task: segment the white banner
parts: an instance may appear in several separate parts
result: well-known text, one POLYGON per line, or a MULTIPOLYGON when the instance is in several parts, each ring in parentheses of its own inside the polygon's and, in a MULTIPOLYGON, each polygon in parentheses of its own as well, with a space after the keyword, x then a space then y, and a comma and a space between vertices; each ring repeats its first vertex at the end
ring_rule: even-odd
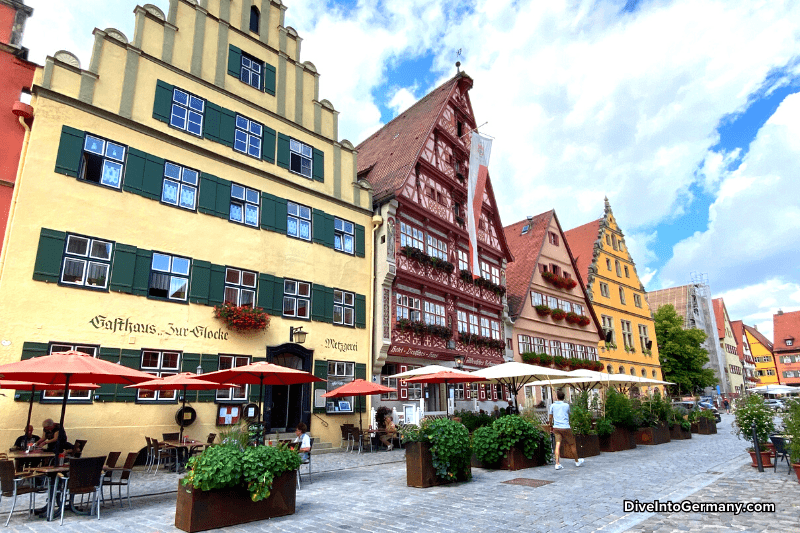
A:
POLYGON ((488 176, 488 167, 492 143, 490 139, 482 136, 473 130, 471 136, 471 146, 469 166, 467 212, 467 228, 469 235, 470 266, 472 271, 473 278, 479 277, 481 273, 478 256, 478 245, 477 234, 486 184, 488 176))

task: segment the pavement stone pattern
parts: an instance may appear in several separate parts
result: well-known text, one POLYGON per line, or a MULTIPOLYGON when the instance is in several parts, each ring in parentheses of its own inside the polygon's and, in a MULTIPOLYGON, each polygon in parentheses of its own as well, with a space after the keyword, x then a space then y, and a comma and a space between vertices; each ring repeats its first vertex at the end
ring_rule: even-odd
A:
MULTIPOLYGON (((717 435, 694 435, 690 441, 675 441, 657 446, 639 446, 633 450, 591 457, 578 469, 570 459, 562 462, 565 468, 556 472, 552 465, 512 472, 474 469, 472 482, 422 489, 407 487, 403 449, 396 448, 391 452, 326 454, 313 457, 311 482, 304 480, 297 494, 296 514, 224 529, 230 532, 441 532, 500 531, 605 532, 718 531, 800 531, 800 486, 794 473, 787 475, 785 469, 760 473, 750 467, 745 443, 731 434, 732 415, 724 415, 717 435), (624 513, 623 504, 625 499, 644 501, 774 501, 779 509, 775 514, 745 515, 624 513), (553 482, 536 488, 502 483, 519 477, 553 482)), ((99 532, 174 533, 175 493, 179 476, 172 473, 136 473, 132 484, 133 509, 103 506, 100 521, 67 513, 63 527, 37 518, 28 518, 26 511, 15 512, 7 531, 80 533, 99 532)), ((3 497, 0 512, 5 519, 11 502, 3 497)))

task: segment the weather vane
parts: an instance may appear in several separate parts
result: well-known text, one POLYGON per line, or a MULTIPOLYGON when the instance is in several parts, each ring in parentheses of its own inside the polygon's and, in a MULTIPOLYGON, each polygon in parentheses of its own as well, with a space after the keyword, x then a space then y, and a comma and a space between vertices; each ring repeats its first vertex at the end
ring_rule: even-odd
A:
POLYGON ((457 52, 457 60, 455 64, 457 68, 457 73, 460 73, 460 69, 461 63, 458 59, 460 57, 462 53, 462 49, 459 49, 457 52))

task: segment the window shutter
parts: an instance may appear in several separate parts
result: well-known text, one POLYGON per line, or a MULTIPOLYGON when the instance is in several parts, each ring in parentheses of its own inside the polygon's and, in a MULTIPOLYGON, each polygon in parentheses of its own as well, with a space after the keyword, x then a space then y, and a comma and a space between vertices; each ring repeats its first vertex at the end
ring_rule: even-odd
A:
POLYGON ((232 111, 225 108, 220 108, 221 113, 220 118, 219 138, 218 142, 230 148, 233 148, 235 135, 235 113, 232 111))
POLYGON ((313 208, 312 211, 312 241, 315 243, 326 244, 325 232, 326 224, 325 218, 326 212, 313 208))
POLYGON ((275 224, 275 212, 276 208, 275 199, 276 197, 268 193, 262 192, 261 195, 261 228, 270 231, 276 231, 275 224))
MULTIPOLYGON (((217 184, 218 177, 205 173, 201 173, 198 200, 198 211, 205 214, 216 215, 217 184)), ((229 205, 229 197, 227 205, 229 205)))
MULTIPOLYGON (((317 402, 316 400, 318 396, 327 392, 327 382, 314 382, 313 385, 313 413, 326 413, 324 402, 322 407, 317 407, 317 402)), ((318 361, 314 361, 314 371, 313 373, 316 377, 327 380, 328 375, 327 374, 328 365, 327 361, 316 360, 318 361)))
POLYGON ((356 327, 361 328, 366 328, 366 303, 364 295, 356 294, 355 297, 355 323, 356 327))
POLYGON ((134 276, 136 265, 136 255, 137 249, 133 246, 117 243, 114 247, 112 270, 109 286, 109 290, 118 292, 133 293, 133 288, 134 276))
POLYGON ((153 118, 168 124, 170 123, 171 111, 173 96, 173 86, 158 79, 155 92, 153 114, 153 118))
MULTIPOLYGON (((397 380, 398 386, 398 392, 400 400, 408 400, 408 386, 406 380, 399 379, 397 380)), ((399 373, 406 372, 408 369, 408 365, 399 365, 399 373)))
POLYGON ((317 321, 325 321, 326 296, 327 292, 325 286, 316 284, 313 284, 312 289, 312 302, 311 319, 317 321))
POLYGON ((365 227, 361 225, 355 224, 355 252, 356 256, 361 257, 365 257, 365 227))
POLYGON ((278 277, 273 277, 273 311, 276 316, 282 316, 283 307, 284 285, 284 278, 278 277))
POLYGON ((274 290, 274 276, 267 274, 259 274, 257 298, 257 306, 261 308, 270 315, 274 315, 273 308, 273 304, 274 298, 273 294, 274 290))
MULTIPOLYGON (((141 366, 141 350, 135 349, 120 349, 120 361, 123 366, 139 370, 141 366)), ((124 385, 121 384, 116 387, 115 401, 120 402, 135 401, 137 396, 137 389, 126 389, 124 385)))
POLYGON ((276 78, 276 69, 274 66, 264 63, 264 91, 270 95, 275 96, 276 78))
POLYGON ((195 260, 192 262, 191 277, 191 282, 189 294, 189 302, 206 305, 209 305, 209 294, 211 270, 211 265, 208 261, 195 260))
MULTIPOLYGON (((219 357, 215 354, 202 354, 200 365, 202 368, 204 374, 218 370, 219 366, 219 357)), ((198 402, 213 402, 216 398, 216 389, 206 391, 198 391, 198 402)))
POLYGON ((229 45, 228 70, 228 74, 240 79, 241 71, 241 65, 242 51, 237 47, 233 45, 229 45))
POLYGON ((335 223, 334 216, 326 213, 324 219, 324 225, 323 244, 329 248, 334 249, 335 245, 335 223))
POLYGON ((123 191, 138 194, 143 196, 143 185, 145 170, 148 154, 134 148, 129 147, 125 167, 124 181, 122 186, 123 191))
POLYGON ((278 133, 277 146, 277 165, 285 169, 289 169, 290 151, 290 138, 282 133, 278 133))
POLYGON ((209 295, 208 300, 209 305, 222 305, 224 298, 224 288, 226 267, 219 265, 211 264, 210 267, 209 295))
MULTIPOLYGON (((99 389, 91 392, 91 394, 96 401, 105 402, 112 402, 115 400, 116 392, 116 386, 112 384, 102 384, 99 389)), ((120 361, 121 350, 118 348, 100 347, 98 355, 99 359, 112 363, 116 363, 120 361)))
POLYGON ((222 118, 222 107, 207 101, 204 116, 203 133, 203 137, 215 142, 220 142, 220 125, 222 118))
POLYGON ((288 215, 287 200, 283 198, 275 197, 275 229, 278 233, 287 234, 287 219, 288 215))
POLYGON ((312 147, 313 153, 313 177, 314 181, 324 182, 324 154, 322 151, 312 147))
POLYGON ((77 178, 83 153, 84 131, 63 125, 61 135, 56 161, 55 172, 77 178))
POLYGON ((216 195, 217 193, 215 215, 221 218, 228 220, 230 216, 231 186, 231 182, 222 178, 217 178, 216 195))
POLYGON ((326 294, 324 313, 324 321, 329 323, 333 323, 334 288, 326 288, 325 294, 326 294))
MULTIPOLYGON (((366 365, 362 363, 355 363, 354 379, 362 379, 366 380, 366 365)), ((356 396, 355 401, 357 408, 357 412, 365 412, 366 408, 366 396, 356 396)))
POLYGON ((40 238, 34 268, 33 279, 38 281, 55 282, 59 281, 62 259, 65 250, 66 234, 65 232, 58 231, 42 228, 40 232, 40 238))
MULTIPOLYGON (((185 372, 196 373, 197 368, 200 364, 201 357, 199 353, 185 353, 182 355, 181 372, 185 372)), ((186 390, 186 402, 192 402, 197 401, 197 391, 186 390)), ((180 394, 182 391, 179 391, 179 396, 180 394)))
POLYGON ((132 289, 133 294, 140 296, 147 296, 149 291, 149 284, 152 261, 152 250, 137 249, 136 254, 136 263, 132 289))
POLYGON ((164 159, 151 155, 147 155, 144 170, 142 185, 142 191, 144 196, 150 199, 159 201, 161 197, 165 163, 164 159))
POLYGON ((263 129, 262 152, 262 159, 270 163, 275 163, 276 134, 275 130, 265 126, 263 129))

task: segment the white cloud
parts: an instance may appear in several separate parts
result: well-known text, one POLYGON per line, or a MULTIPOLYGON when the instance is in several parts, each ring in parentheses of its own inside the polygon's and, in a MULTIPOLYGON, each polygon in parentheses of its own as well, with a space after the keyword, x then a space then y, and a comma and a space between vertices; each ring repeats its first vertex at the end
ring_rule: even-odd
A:
POLYGON ((731 321, 742 320, 746 324, 751 326, 756 325, 759 331, 769 339, 773 340, 773 315, 780 309, 786 312, 800 310, 800 285, 796 282, 786 282, 776 278, 771 278, 759 283, 734 289, 715 295, 715 299, 722 296, 731 321))
POLYGON ((404 87, 397 89, 394 95, 387 104, 387 106, 394 111, 394 115, 396 116, 401 112, 412 106, 419 98, 408 89, 404 87))

